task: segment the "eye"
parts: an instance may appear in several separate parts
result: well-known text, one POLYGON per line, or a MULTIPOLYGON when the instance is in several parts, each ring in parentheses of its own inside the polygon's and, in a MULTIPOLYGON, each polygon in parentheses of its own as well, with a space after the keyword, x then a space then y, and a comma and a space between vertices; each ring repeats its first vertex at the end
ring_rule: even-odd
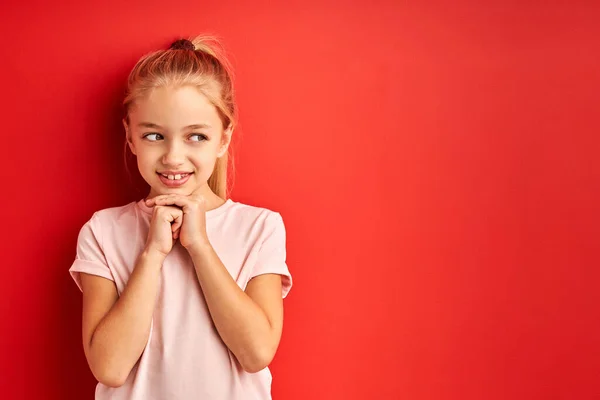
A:
POLYGON ((161 135, 157 133, 149 133, 145 135, 142 137, 150 141, 156 141, 162 138, 162 135, 161 135))
POLYGON ((190 137, 191 141, 196 141, 198 142, 208 140, 207 136, 202 134, 192 134, 190 137))

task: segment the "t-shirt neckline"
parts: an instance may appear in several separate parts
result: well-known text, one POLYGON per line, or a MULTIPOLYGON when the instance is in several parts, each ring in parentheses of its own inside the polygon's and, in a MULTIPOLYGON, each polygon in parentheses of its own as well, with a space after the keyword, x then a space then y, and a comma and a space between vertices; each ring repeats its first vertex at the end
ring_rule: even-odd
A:
MULTIPOLYGON (((223 213, 229 209, 234 203, 230 198, 221 205, 216 208, 206 211, 206 218, 209 219, 217 216, 223 213)), ((146 206, 145 199, 144 197, 137 202, 137 207, 147 214, 152 215, 153 211, 153 207, 146 206)))

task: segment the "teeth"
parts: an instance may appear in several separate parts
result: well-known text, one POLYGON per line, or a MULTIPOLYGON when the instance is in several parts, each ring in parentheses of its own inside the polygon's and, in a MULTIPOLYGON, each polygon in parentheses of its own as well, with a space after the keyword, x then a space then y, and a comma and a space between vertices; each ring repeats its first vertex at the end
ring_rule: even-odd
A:
POLYGON ((187 176, 189 174, 182 174, 170 175, 160 174, 170 180, 178 180, 183 178, 187 176))

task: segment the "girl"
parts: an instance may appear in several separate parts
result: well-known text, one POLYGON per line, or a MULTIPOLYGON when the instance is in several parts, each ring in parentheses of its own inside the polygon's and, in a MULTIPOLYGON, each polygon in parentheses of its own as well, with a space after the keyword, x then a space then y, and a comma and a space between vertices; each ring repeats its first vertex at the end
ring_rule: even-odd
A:
POLYGON ((69 271, 83 294, 82 334, 84 351, 90 368, 97 380, 96 399, 160 400, 193 399, 270 399, 271 376, 268 366, 274 356, 282 334, 283 300, 292 286, 291 276, 286 265, 285 228, 280 214, 266 209, 242 204, 227 198, 227 155, 236 120, 236 108, 229 64, 205 38, 198 38, 193 41, 177 40, 171 47, 142 57, 129 75, 124 124, 127 144, 137 159, 138 170, 151 189, 147 198, 123 206, 97 211, 79 232, 76 258, 69 271))

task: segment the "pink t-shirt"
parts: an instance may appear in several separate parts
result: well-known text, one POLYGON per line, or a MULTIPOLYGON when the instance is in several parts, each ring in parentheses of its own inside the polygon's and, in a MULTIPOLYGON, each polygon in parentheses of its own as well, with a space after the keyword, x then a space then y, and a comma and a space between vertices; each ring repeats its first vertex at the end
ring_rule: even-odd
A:
MULTIPOLYGON (((194 399, 205 400, 258 400, 271 399, 271 374, 268 368, 253 374, 245 372, 221 339, 213 323, 202 293, 190 256, 178 241, 165 260, 161 272, 159 292, 147 345, 123 386, 114 389, 98 382, 95 399, 128 400, 190 400, 194 399)), ((235 202, 229 199, 221 206, 206 213, 207 234, 214 249, 240 288, 244 289, 251 278, 266 273, 282 274, 282 297, 286 296, 292 285, 292 279, 286 264, 285 229, 280 213, 235 202)), ((123 291, 146 241, 152 210, 141 200, 121 207, 109 208, 96 212, 80 231, 76 259, 69 271, 81 290, 80 271, 113 280, 120 295, 123 291)))

